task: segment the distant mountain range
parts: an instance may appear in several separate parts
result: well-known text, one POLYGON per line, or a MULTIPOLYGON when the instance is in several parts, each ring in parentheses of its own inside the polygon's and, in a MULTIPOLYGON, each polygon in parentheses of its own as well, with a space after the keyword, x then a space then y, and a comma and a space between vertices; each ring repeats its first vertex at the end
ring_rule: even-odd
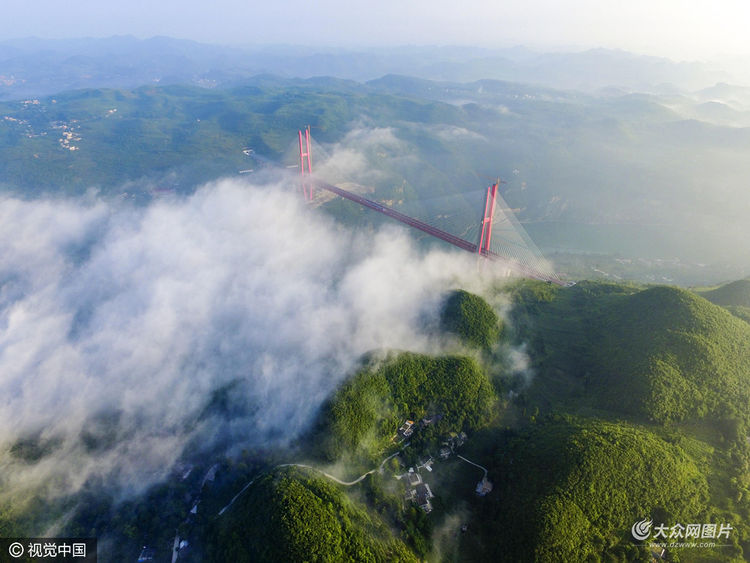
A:
MULTIPOLYGON (((747 238, 745 179, 750 171, 746 157, 750 141, 750 92, 745 88, 721 84, 693 94, 638 94, 612 90, 596 95, 504 81, 446 82, 391 74, 365 83, 333 78, 287 79, 267 74, 245 79, 232 88, 203 88, 195 85, 145 86, 133 89, 85 89, 0 104, 0 187, 29 197, 39 193, 81 194, 93 187, 100 193, 147 200, 160 189, 187 193, 208 180, 261 166, 262 158, 284 161, 299 128, 309 123, 320 146, 314 148, 319 173, 332 182, 355 182, 372 190, 373 198, 427 221, 439 218, 441 228, 471 238, 485 182, 499 174, 505 181, 502 195, 544 252, 595 252, 647 259, 676 259, 707 265, 718 261, 747 265, 747 251, 736 242, 747 238)), ((367 218, 353 215, 350 220, 360 225, 367 218)), ((731 274, 732 278, 747 275, 744 269, 731 274)), ((340 219, 349 212, 342 208, 336 212, 340 219)))
POLYGON ((271 73, 285 77, 329 76, 360 81, 372 80, 387 74, 404 74, 432 80, 471 81, 482 79, 497 79, 567 89, 590 91, 613 87, 631 90, 665 93, 709 87, 718 82, 732 82, 733 76, 717 66, 704 63, 674 62, 668 59, 636 55, 621 51, 602 49, 563 53, 538 53, 522 47, 496 50, 452 47, 405 47, 385 49, 353 50, 282 46, 244 48, 212 45, 163 37, 140 40, 127 35, 101 39, 44 40, 35 38, 0 42, 0 99, 9 100, 51 94, 66 90, 91 87, 110 87, 127 88, 150 84, 194 84, 206 87, 228 87, 253 75, 271 73))
MULTIPOLYGON (((375 198, 423 220, 439 216, 446 230, 468 236, 480 203, 472 200, 490 177, 504 178, 503 196, 545 253, 592 252, 631 258, 689 261, 702 272, 707 263, 747 264, 747 251, 736 242, 747 238, 745 179, 750 171, 746 156, 750 142, 750 88, 718 81, 726 76, 708 65, 679 63, 615 51, 597 50, 575 53, 539 54, 526 49, 400 48, 356 52, 285 47, 229 48, 167 38, 113 38, 50 41, 31 39, 0 43, 0 142, 0 188, 29 196, 45 193, 80 194, 90 190, 147 200, 165 190, 185 193, 214 178, 260 166, 252 155, 283 161, 298 128, 308 124, 340 170, 318 170, 331 181, 352 181, 372 189, 375 198), (347 156, 360 159, 358 171, 347 156)), ((711 282, 748 275, 745 268, 711 277, 711 282)), ((595 267, 618 276, 619 262, 595 267)), ((675 279, 659 266, 658 279, 675 279)), ((351 213, 350 222, 360 224, 366 219, 351 213)), ((343 207, 335 213, 342 220, 348 212, 343 207)))

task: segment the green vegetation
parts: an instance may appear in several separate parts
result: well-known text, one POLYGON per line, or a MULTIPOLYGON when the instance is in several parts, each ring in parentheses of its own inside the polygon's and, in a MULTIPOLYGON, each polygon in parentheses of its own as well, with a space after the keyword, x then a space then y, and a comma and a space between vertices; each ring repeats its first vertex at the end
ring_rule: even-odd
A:
MULTIPOLYGON (((496 399, 488 378, 475 359, 458 356, 433 357, 406 352, 375 355, 365 358, 363 367, 340 387, 324 408, 313 438, 305 440, 307 453, 333 460, 346 459, 350 475, 369 470, 396 447, 396 431, 406 418, 419 422, 424 417, 437 415, 428 426, 418 428, 410 438, 411 446, 402 454, 403 459, 390 459, 383 474, 376 472, 356 486, 357 494, 349 496, 338 486, 319 474, 296 468, 277 469, 260 477, 220 520, 204 528, 207 561, 264 561, 296 560, 305 561, 411 561, 426 557, 431 551, 432 520, 428 515, 403 500, 403 485, 393 479, 394 472, 403 472, 404 459, 436 450, 440 440, 451 432, 474 431, 491 423, 496 399)), ((480 297, 471 296, 471 306, 460 311, 464 322, 471 324, 491 318, 492 324, 485 329, 497 331, 498 319, 480 297)))
POLYGON ((640 412, 649 418, 661 422, 677 421, 738 413, 747 421, 750 413, 750 327, 721 309, 687 291, 665 287, 655 287, 630 296, 613 306, 603 317, 598 325, 600 333, 593 343, 597 352, 594 360, 600 376, 591 380, 592 389, 601 393, 606 403, 634 413, 640 412))
POLYGON ((124 190, 136 196, 145 196, 156 186, 186 192, 200 184, 224 175, 236 175, 238 170, 261 167, 264 162, 242 153, 247 146, 262 157, 283 161, 298 129, 308 124, 314 127, 316 139, 322 142, 338 141, 354 121, 367 114, 377 121, 391 122, 407 116, 414 122, 456 122, 460 109, 436 102, 416 102, 396 97, 365 92, 352 83, 341 81, 286 81, 269 77, 258 77, 245 86, 219 91, 190 86, 141 87, 134 90, 93 89, 64 93, 32 103, 16 102, 0 103, 0 184, 22 191, 27 196, 42 193, 79 194, 94 186, 102 193, 119 194, 124 190), (124 182, 147 180, 124 187, 124 182))
POLYGON ((750 307, 734 306, 726 306, 725 308, 732 314, 738 318, 743 320, 746 322, 750 323, 750 307))
POLYGON ((478 296, 462 290, 455 290, 449 294, 444 304, 441 319, 441 324, 444 331, 457 335, 465 345, 477 348, 488 349, 498 340, 501 330, 501 326, 499 318, 485 300, 478 296))
POLYGON ((703 291, 697 292, 703 297, 714 303, 723 307, 738 318, 750 323, 750 279, 743 279, 728 283, 712 290, 703 291))
POLYGON ((398 428, 407 419, 418 421, 424 416, 442 415, 441 419, 424 432, 420 432, 420 439, 433 440, 452 431, 470 431, 487 424, 491 418, 494 393, 488 379, 476 361, 468 357, 450 356, 436 358, 412 353, 399 353, 380 359, 374 359, 337 391, 324 410, 320 432, 325 454, 330 459, 335 459, 345 453, 374 461, 390 446, 398 428))
MULTIPOLYGON (((736 413, 747 421, 750 414, 750 327, 722 309, 685 290, 661 286, 643 290, 636 287, 603 283, 585 282, 564 290, 551 290, 533 283, 523 283, 513 291, 517 305, 514 315, 518 323, 518 337, 532 345, 535 366, 549 378, 558 381, 563 396, 580 407, 623 413, 645 422, 654 421, 663 423, 700 419, 707 416, 724 417, 736 413)), ((546 390, 540 390, 539 399, 551 406, 553 401, 546 390)))
POLYGON ((496 490, 477 510, 470 525, 479 531, 467 540, 465 547, 473 552, 466 560, 550 561, 649 560, 646 550, 635 546, 629 536, 631 524, 646 517, 665 523, 704 521, 708 497, 708 484, 696 465, 680 447, 666 442, 651 432, 626 423, 612 423, 601 420, 554 417, 519 433, 510 432, 499 435, 492 458, 493 464, 491 471, 496 480, 496 490))
POLYGON ((485 448, 484 455, 493 460, 489 471, 501 477, 506 492, 492 501, 503 504, 477 518, 481 533, 466 538, 465 549, 485 556, 490 531, 514 526, 503 499, 513 498, 527 507, 505 545, 522 560, 648 560, 649 555, 632 544, 628 526, 646 516, 671 525, 683 521, 728 522, 734 527, 728 546, 714 549, 667 550, 674 561, 737 561, 750 550, 750 532, 745 523, 750 515, 750 450, 747 439, 749 423, 750 331, 747 324, 691 292, 664 286, 647 288, 620 284, 583 282, 568 288, 551 288, 535 282, 521 282, 512 287, 515 340, 527 343, 535 375, 529 387, 519 388, 515 403, 523 430, 505 432, 486 439, 496 445, 485 448), (545 467, 550 471, 535 473, 535 467, 545 467))
POLYGON ((731 306, 750 307, 750 279, 743 279, 728 283, 710 291, 705 291, 698 293, 703 297, 716 304, 724 307, 731 306))
POLYGON ((401 540, 395 539, 381 519, 351 500, 335 486, 321 478, 296 469, 276 470, 260 478, 232 508, 225 518, 219 520, 208 535, 211 544, 206 547, 206 561, 224 562, 229 561, 252 561, 263 562, 296 561, 321 562, 325 561, 400 562, 417 562, 416 558, 401 540))
MULTIPOLYGON (((274 460, 279 451, 223 463, 215 482, 202 488, 199 515, 187 515, 203 474, 151 490, 140 502, 117 503, 101 491, 90 491, 53 507, 56 514, 70 513, 69 533, 112 538, 117 558, 132 558, 140 543, 168 546, 176 528, 193 542, 194 553, 206 561, 399 561, 436 560, 483 561, 651 561, 650 550, 631 536, 631 525, 646 518, 669 527, 691 523, 730 524, 733 532, 714 547, 668 549, 668 560, 685 562, 741 561, 750 551, 750 326, 695 293, 671 287, 589 282, 565 288, 527 280, 497 289, 510 294, 513 306, 502 346, 478 360, 458 355, 434 357, 407 352, 370 354, 324 405, 316 428, 298 444, 293 459, 274 460), (393 477, 426 460, 428 453, 434 457, 433 471, 421 473, 435 490, 434 510, 427 514, 403 498, 405 485, 393 477), (446 435, 463 430, 471 436, 459 453, 486 468, 494 488, 485 498, 472 495, 481 470, 454 457, 444 461, 435 455, 446 435), (353 487, 342 487, 314 470, 277 465, 313 457, 312 465, 348 480, 379 466, 384 457, 398 450, 402 452, 353 487), (507 381, 504 349, 523 344, 531 362, 529 378, 507 381), (396 437, 397 429, 408 418, 419 427, 406 441, 396 437), (486 373, 497 374, 504 399, 499 400, 486 373), (252 481, 226 513, 218 517, 219 510, 252 481), (335 460, 339 466, 328 470, 322 463, 335 460), (428 425, 419 426, 420 419, 435 416, 428 425)), ((481 335, 467 343, 484 349, 498 338, 500 324, 483 299, 458 290, 445 302, 442 327, 459 335, 481 335)), ((33 501, 24 515, 6 511, 0 527, 9 534, 40 523, 42 503, 33 501)), ((12 455, 20 462, 35 463, 57 445, 29 438, 14 445, 12 455)), ((86 448, 109 448, 116 419, 101 418, 86 435, 86 448)))
POLYGON ((44 439, 40 437, 21 439, 15 442, 11 447, 9 452, 13 458, 32 464, 39 461, 55 451, 61 444, 61 440, 54 438, 44 439))
MULTIPOLYGON (((695 294, 674 288, 586 282, 567 288, 534 282, 514 284, 512 322, 503 327, 485 300, 459 289, 446 297, 440 326, 473 349, 492 350, 500 335, 529 353, 530 377, 503 382, 503 402, 498 401, 486 373, 504 375, 505 362, 487 353, 476 354, 482 361, 460 356, 433 357, 405 352, 371 358, 329 398, 305 454, 351 463, 341 470, 357 476, 398 448, 393 438, 404 420, 443 415, 414 434, 401 459, 406 462, 435 449, 448 432, 468 431, 468 456, 487 467, 496 490, 481 500, 470 495, 477 469, 466 467, 460 483, 443 483, 430 516, 403 502, 392 473, 405 470, 398 458, 351 489, 342 489, 316 474, 294 469, 266 471, 277 452, 265 452, 259 465, 222 467, 224 483, 202 486, 200 474, 157 487, 136 499, 117 501, 99 484, 71 498, 49 501, 43 493, 0 507, 0 533, 22 535, 60 518, 68 535, 97 535, 110 541, 112 560, 134 560, 142 543, 159 546, 166 561, 176 527, 185 528, 192 501, 201 494, 196 551, 212 561, 395 561, 431 558, 435 534, 452 508, 469 522, 455 557, 466 560, 648 560, 649 555, 631 541, 629 525, 647 515, 657 522, 731 522, 735 528, 726 548, 670 552, 671 559, 735 561, 750 555, 750 324, 750 279, 695 294), (250 479, 259 478, 222 518, 216 514, 250 479)), ((264 158, 283 162, 298 128, 310 123, 315 139, 331 146, 339 141, 362 158, 366 169, 357 178, 327 177, 366 185, 373 198, 462 233, 478 221, 477 178, 501 174, 509 181, 502 192, 511 208, 520 209, 536 240, 561 249, 624 252, 603 265, 590 255, 577 267, 612 277, 632 275, 631 256, 643 257, 643 278, 669 280, 687 264, 658 258, 687 254, 701 263, 718 246, 746 261, 743 249, 725 240, 742 240, 743 228, 712 238, 692 220, 697 203, 724 222, 742 224, 742 190, 706 203, 703 188, 710 182, 734 187, 742 171, 725 163, 746 162, 750 131, 682 120, 656 97, 610 96, 599 98, 490 81, 474 84, 440 84, 390 76, 365 85, 332 79, 284 80, 262 75, 228 91, 179 86, 81 90, 32 101, 0 103, 0 186, 29 198, 42 194, 77 195, 95 187, 104 195, 127 195, 146 200, 154 186, 186 194, 205 181, 263 165, 264 158), (644 209, 643 186, 660 197, 644 209)), ((27 436, 8 447, 8 460, 29 466, 43 461, 61 445, 54 437, 27 436)), ((106 452, 120 439, 118 418, 92 418, 80 440, 87 451, 106 452)), ((323 207, 352 225, 386 220, 339 199, 323 207)), ((226 412, 226 388, 215 392, 202 417, 226 412)))
MULTIPOLYGON (((713 276, 717 265, 706 268, 698 264, 720 260, 725 273, 730 261, 747 268, 742 246, 730 243, 747 237, 740 206, 744 194, 735 180, 749 170, 743 157, 750 143, 747 130, 679 119, 666 100, 628 95, 602 98, 496 81, 462 84, 438 83, 391 75, 365 84, 329 78, 283 79, 266 75, 243 79, 240 85, 225 89, 208 89, 195 86, 145 86, 131 90, 87 89, 31 100, 0 103, 0 187, 31 197, 44 194, 82 194, 93 188, 104 194, 147 200, 155 187, 185 193, 210 180, 263 166, 263 158, 292 163, 297 128, 310 124, 316 140, 335 150, 334 142, 362 157, 359 170, 344 165, 345 173, 326 167, 325 176, 331 182, 354 182, 371 189, 373 198, 472 240, 482 207, 482 177, 503 176, 508 182, 502 193, 511 209, 521 209, 520 217, 539 246, 579 252, 618 253, 622 260, 603 268, 614 276, 631 276, 634 268, 645 280, 696 279, 682 267, 690 263, 690 272, 713 276), (706 201, 701 187, 716 181, 727 186, 727 199, 706 201), (729 229, 720 229, 706 218, 697 226, 691 212, 699 205, 708 205, 706 217, 719 217, 729 229), (645 185, 668 204, 642 208, 645 185), (640 259, 649 261, 649 267, 641 271, 640 259), (663 260, 663 256, 679 256, 679 261, 663 260), (242 153, 247 146, 258 158, 242 153), (575 142, 570 143, 570 130, 576 131, 575 142)), ((318 166, 326 160, 318 145, 313 160, 318 166)), ((588 264, 581 276, 596 275, 588 264)), ((337 216, 357 213, 336 209, 337 216)))

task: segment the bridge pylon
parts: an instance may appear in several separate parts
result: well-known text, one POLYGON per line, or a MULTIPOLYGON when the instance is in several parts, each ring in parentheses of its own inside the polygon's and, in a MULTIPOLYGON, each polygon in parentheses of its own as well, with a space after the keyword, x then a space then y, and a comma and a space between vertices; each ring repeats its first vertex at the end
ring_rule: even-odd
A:
POLYGON ((313 191, 314 187, 311 178, 312 174, 311 159, 311 147, 310 126, 308 125, 304 131, 298 131, 299 140, 300 176, 301 187, 306 202, 312 201, 314 193, 313 191))
POLYGON ((490 245, 492 233, 493 221, 496 203, 498 186, 500 182, 499 180, 487 188, 486 200, 483 217, 481 224, 481 230, 479 242, 477 246, 477 253, 481 255, 488 255, 490 251, 490 245))

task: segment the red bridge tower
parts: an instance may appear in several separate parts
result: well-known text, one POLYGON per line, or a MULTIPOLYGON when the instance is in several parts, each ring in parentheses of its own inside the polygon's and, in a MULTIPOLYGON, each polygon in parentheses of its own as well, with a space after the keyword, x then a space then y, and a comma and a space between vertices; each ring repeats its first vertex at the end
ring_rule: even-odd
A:
POLYGON ((481 225, 481 231, 479 243, 477 247, 477 253, 480 254, 488 255, 490 251, 490 244, 492 232, 493 218, 496 204, 496 200, 499 181, 487 188, 487 193, 484 213, 481 225))
POLYGON ((299 131, 300 163, 300 172, 302 189, 305 201, 312 201, 313 197, 313 190, 311 162, 311 147, 310 126, 308 125, 304 131, 304 138, 302 131, 299 131))

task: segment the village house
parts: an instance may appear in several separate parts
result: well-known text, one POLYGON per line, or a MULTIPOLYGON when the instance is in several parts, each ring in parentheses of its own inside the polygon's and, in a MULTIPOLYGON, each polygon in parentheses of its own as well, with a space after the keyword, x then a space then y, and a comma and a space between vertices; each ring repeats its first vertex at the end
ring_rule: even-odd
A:
POLYGON ((479 496, 485 496, 492 491, 493 487, 492 483, 488 480, 486 476, 477 484, 475 492, 479 496))
POLYGON ((435 497, 428 484, 422 483, 416 487, 416 504, 426 513, 430 513, 432 510, 432 506, 430 500, 435 497))
POLYGON ((406 420, 402 426, 398 429, 398 433, 403 439, 407 439, 413 434, 414 430, 414 422, 410 420, 406 420))

